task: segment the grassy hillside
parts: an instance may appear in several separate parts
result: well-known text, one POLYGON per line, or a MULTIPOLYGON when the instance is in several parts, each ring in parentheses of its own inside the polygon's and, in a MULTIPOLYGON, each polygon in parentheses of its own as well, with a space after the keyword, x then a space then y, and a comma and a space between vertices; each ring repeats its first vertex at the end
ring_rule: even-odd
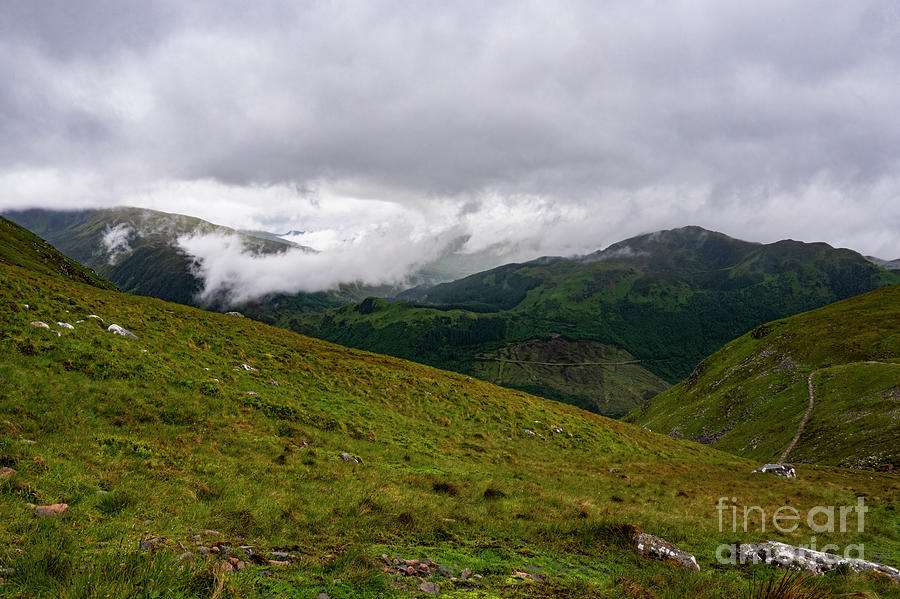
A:
MULTIPOLYGON (((719 532, 715 504, 721 496, 772 510, 786 502, 800 509, 835 503, 851 505, 863 494, 871 507, 864 532, 818 534, 818 543, 864 543, 870 556, 900 566, 900 541, 896 536, 897 477, 816 467, 803 468, 798 481, 749 474, 754 462, 460 375, 319 341, 252 321, 83 285, 61 277, 43 275, 0 263, 0 466, 17 471, 0 479, 0 595, 15 597, 310 597, 325 591, 332 597, 409 597, 416 594, 407 579, 383 572, 379 555, 434 559, 458 573, 466 567, 481 575, 468 590, 438 575, 442 597, 734 597, 743 595, 748 578, 767 578, 767 567, 739 568, 713 566, 717 544, 738 539, 759 540, 762 533, 719 532), (696 554, 703 570, 692 574, 637 556, 626 541, 631 525, 663 536, 696 554), (230 571, 219 557, 240 545, 251 545, 255 555, 241 571, 230 571), (36 518, 28 504, 68 503, 62 517, 36 518), (34 320, 72 322, 62 335, 28 324, 34 320), (288 566, 267 563, 271 549, 291 553, 288 566), (138 339, 109 334, 104 327, 112 322, 128 328, 138 339), (512 576, 517 570, 541 577, 542 583, 512 576), (342 460, 342 451, 361 458, 362 464, 342 460)), ((866 590, 888 596, 893 584, 864 575, 833 573, 824 582, 835 592, 866 590)), ((802 531, 764 536, 796 543, 809 542, 802 531)))
MULTIPOLYGON (((461 372, 483 376, 500 383, 613 416, 623 416, 656 391, 685 377, 698 362, 729 340, 758 324, 814 308, 900 280, 900 273, 880 269, 858 254, 824 245, 785 241, 767 245, 744 242, 692 226, 634 238, 579 259, 546 258, 523 264, 512 264, 428 289, 416 288, 398 296, 407 303, 392 306, 373 301, 320 313, 287 315, 275 321, 281 326, 347 345, 394 355, 461 372), (558 337, 570 343, 561 364, 585 363, 575 374, 572 366, 543 367, 539 376, 509 362, 511 378, 500 378, 497 371, 484 372, 483 357, 498 361, 508 356, 510 347, 545 345, 558 337), (641 364, 612 377, 605 366, 592 364, 603 350, 635 357, 641 364)), ((554 362, 547 354, 540 354, 534 362, 554 362)))
POLYGON ((809 405, 809 383, 812 372, 814 406, 797 444, 788 456, 788 461, 892 469, 900 466, 900 286, 890 286, 793 317, 766 324, 729 343, 700 364, 689 378, 633 412, 628 420, 674 436, 703 441, 730 452, 760 460, 777 459, 791 442, 809 405))
POLYGON ((36 273, 66 278, 104 289, 116 289, 116 287, 98 275, 92 270, 68 258, 42 239, 27 230, 0 216, 0 264, 22 267, 36 273))

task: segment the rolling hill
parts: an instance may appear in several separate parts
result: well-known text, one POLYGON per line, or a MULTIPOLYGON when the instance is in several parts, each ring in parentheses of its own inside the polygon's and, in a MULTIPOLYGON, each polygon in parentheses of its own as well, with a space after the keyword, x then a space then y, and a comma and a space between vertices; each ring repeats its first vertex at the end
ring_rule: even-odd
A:
MULTIPOLYGON (((803 511, 819 505, 853 505, 865 495, 869 510, 864 531, 817 533, 818 543, 864 543, 868 557, 900 566, 900 541, 896 538, 898 480, 893 476, 809 465, 793 480, 750 474, 756 462, 458 374, 315 340, 253 321, 87 285, 78 273, 45 268, 43 248, 19 244, 9 226, 0 230, 0 464, 0 595, 15 597, 312 597, 416 597, 419 581, 394 574, 378 556, 432 560, 442 597, 737 597, 745 595, 749 580, 768 580, 769 566, 722 567, 714 559, 721 543, 765 537, 797 544, 809 541, 809 530, 762 532, 721 530, 715 505, 723 497, 771 511, 786 503, 803 511), (629 542, 635 527, 664 537, 697 555, 701 572, 690 572, 638 556, 629 542), (30 504, 67 504, 62 515, 40 517, 30 504), (31 322, 70 322, 58 334, 31 322), (130 330, 135 339, 107 332, 111 323, 130 330)), ((841 570, 823 577, 829 593, 866 592, 886 596, 897 588, 890 580, 841 570)))
POLYGON ((802 312, 900 280, 899 272, 881 269, 857 253, 821 244, 782 241, 767 245, 745 242, 693 226, 631 238, 596 253, 576 258, 544 258, 527 263, 507 265, 441 285, 411 289, 397 296, 400 303, 389 304, 375 300, 316 313, 282 315, 273 322, 294 330, 342 344, 406 358, 468 374, 612 416, 620 416, 688 374, 697 363, 727 341, 760 323, 802 312))
POLYGON ((765 324, 727 344, 703 362, 685 380, 632 412, 627 420, 673 436, 691 439, 759 461, 776 461, 791 443, 801 423, 805 422, 796 444, 785 457, 788 461, 895 470, 900 464, 900 286, 890 286, 803 314, 765 324), (810 409, 810 390, 814 398, 810 409), (808 422, 803 419, 809 409, 808 422))

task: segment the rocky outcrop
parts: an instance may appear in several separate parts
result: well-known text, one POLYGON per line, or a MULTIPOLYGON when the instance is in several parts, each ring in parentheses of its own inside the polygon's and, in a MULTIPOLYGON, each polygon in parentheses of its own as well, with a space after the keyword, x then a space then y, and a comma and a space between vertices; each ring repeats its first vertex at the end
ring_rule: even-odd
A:
POLYGON ((851 558, 803 548, 772 541, 766 541, 761 543, 737 544, 732 548, 732 562, 741 564, 752 563, 765 563, 784 569, 798 569, 814 575, 820 575, 839 567, 844 566, 855 572, 872 572, 885 575, 900 584, 900 570, 891 567, 861 559, 851 558))
POLYGON ((55 504, 44 506, 37 506, 33 509, 36 516, 47 517, 52 517, 64 515, 68 510, 68 505, 64 503, 55 504))
POLYGON ((107 331, 117 335, 121 335, 130 338, 135 339, 139 338, 137 336, 126 329, 117 324, 111 324, 107 329, 107 331))
POLYGON ((792 464, 774 463, 769 463, 752 472, 757 473, 768 473, 787 478, 796 478, 796 472, 792 464))
POLYGON ((678 562, 684 570, 688 570, 699 571, 700 569, 695 557, 662 538, 639 531, 635 531, 632 537, 632 542, 634 546, 643 557, 653 558, 663 560, 673 560, 678 562))

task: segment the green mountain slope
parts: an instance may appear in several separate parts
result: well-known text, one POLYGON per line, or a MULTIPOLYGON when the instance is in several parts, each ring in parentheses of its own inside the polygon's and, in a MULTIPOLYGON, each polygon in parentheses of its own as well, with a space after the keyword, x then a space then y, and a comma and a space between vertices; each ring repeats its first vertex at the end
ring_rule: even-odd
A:
MULTIPOLYGON (((723 495, 772 511, 786 502, 800 510, 869 498, 865 530, 817 534, 818 543, 859 543, 885 563, 900 565, 900 543, 896 536, 897 477, 817 467, 805 468, 796 481, 750 474, 754 462, 453 373, 310 339, 252 321, 94 287, 1 263, 0 268, 0 467, 14 469, 0 477, 0 594, 16 597, 310 597, 324 591, 333 597, 415 597, 415 582, 382 571, 381 553, 410 559, 429 557, 459 573, 465 567, 484 577, 455 585, 442 575, 434 577, 446 597, 736 597, 745 592, 748 578, 769 576, 767 568, 712 567, 718 544, 738 539, 759 540, 764 533, 720 531, 715 504, 723 495), (636 555, 627 540, 631 525, 662 535, 697 555, 702 571, 692 574, 636 555), (68 503, 65 516, 37 518, 28 504, 68 503), (61 334, 28 324, 34 320, 72 322, 61 334), (137 334, 136 340, 111 334, 104 328, 114 322, 137 334), (232 549, 248 566, 236 572, 222 559, 232 549), (273 565, 267 561, 275 548, 292 555, 273 565), (513 577, 514 571, 535 572, 543 583, 513 577), (344 461, 341 451, 361 457, 362 463, 344 461), (253 559, 236 547, 252 545, 253 559)), ((836 573, 824 579, 834 592, 866 591, 888 596, 894 584, 863 575, 836 573)), ((809 529, 785 533, 764 532, 765 537, 796 543, 809 542, 809 529)))
POLYGON ((794 462, 892 469, 900 466, 900 286, 891 286, 789 318, 767 324, 729 343, 701 363, 689 378, 631 413, 627 419, 663 433, 707 443, 724 450, 763 461, 777 460, 791 443, 809 406, 809 385, 812 380, 813 407, 797 443, 785 458, 794 462))
POLYGON ((407 302, 391 306, 371 301, 318 314, 287 315, 275 322, 282 326, 350 346, 386 353, 465 373, 486 376, 489 380, 614 416, 622 416, 648 397, 688 374, 696 363, 727 341, 760 323, 808 310, 900 280, 900 274, 879 268, 857 253, 828 246, 787 241, 764 245, 740 241, 693 226, 632 238, 590 255, 576 259, 546 258, 523 264, 512 264, 427 289, 415 288, 397 297, 407 302), (544 347, 557 337, 569 342, 565 356, 552 351, 531 353, 531 363, 507 361, 502 377, 498 368, 484 368, 485 359, 498 362, 510 357, 510 349, 524 345, 544 347), (639 359, 641 364, 614 373, 596 357, 606 352, 639 359), (559 362, 560 367, 533 364, 559 362), (572 384, 580 379, 589 385, 572 384))
POLYGON ((105 289, 117 289, 114 285, 99 276, 92 270, 68 258, 42 239, 27 230, 0 216, 0 263, 24 268, 36 273, 59 276, 105 289))
POLYGON ((59 211, 35 209, 5 213, 9 219, 39 235, 73 259, 94 269, 125 291, 196 306, 196 295, 202 288, 202 280, 195 276, 191 258, 177 247, 177 239, 183 235, 206 234, 239 235, 248 251, 263 253, 278 253, 297 246, 285 241, 242 233, 192 217, 138 208, 115 208, 77 211, 59 211))

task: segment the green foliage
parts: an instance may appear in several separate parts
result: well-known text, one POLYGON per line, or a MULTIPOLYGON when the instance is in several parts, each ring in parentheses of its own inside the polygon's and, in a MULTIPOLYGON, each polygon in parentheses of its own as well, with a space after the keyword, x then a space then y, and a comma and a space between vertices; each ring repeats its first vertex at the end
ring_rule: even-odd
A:
POLYGON ((788 456, 790 461, 838 465, 848 467, 900 467, 898 400, 900 396, 900 286, 889 286, 806 313, 763 325, 727 344, 707 359, 690 377, 631 413, 628 420, 664 433, 714 444, 718 448, 763 461, 776 460, 790 443, 809 403, 808 380, 813 371, 814 407, 798 443, 788 456))
MULTIPOLYGON (((759 540, 757 532, 718 531, 715 504, 724 494, 771 511, 786 503, 802 510, 818 505, 849 504, 865 494, 870 511, 865 532, 818 534, 819 544, 861 542, 887 564, 900 565, 900 542, 895 535, 897 479, 888 475, 818 468, 791 482, 748 474, 753 462, 458 374, 307 338, 256 322, 101 289, 0 264, 0 461, 18 472, 0 480, 0 568, 9 568, 0 595, 16 597, 312 597, 323 591, 334 597, 408 597, 416 592, 380 569, 379 554, 426 558, 485 575, 475 590, 456 588, 440 577, 443 597, 531 596, 614 597, 645 591, 659 597, 735 597, 745 592, 749 572, 715 567, 715 549, 721 542, 759 540), (697 556, 704 570, 692 574, 638 557, 622 534, 633 526, 664 536, 697 556), (251 546, 264 561, 270 550, 288 550, 297 558, 286 568, 251 561, 241 572, 226 572, 217 560, 200 553, 192 536, 210 528, 222 534, 200 542, 251 546), (68 503, 68 513, 60 518, 36 518, 27 504, 68 503), (79 323, 61 334, 28 325, 31 320, 65 320, 79 323), (113 336, 88 313, 133 330, 138 339, 113 336), (541 584, 514 580, 513 573, 531 568, 548 578, 541 584), (154 550, 139 551, 141 541, 162 536, 154 550), (340 459, 343 451, 362 458, 361 465, 340 459), (180 543, 196 555, 179 561, 180 543)), ((849 574, 825 581, 830 588, 890 593, 886 582, 849 574)), ((809 542, 800 531, 766 536, 794 544, 809 542)))
POLYGON ((388 354, 487 378, 497 383, 574 404, 606 415, 620 416, 689 373, 697 363, 730 339, 764 322, 802 312, 900 280, 900 273, 879 269, 857 253, 824 245, 784 241, 768 245, 752 244, 693 227, 632 238, 583 259, 542 259, 524 264, 512 264, 427 289, 416 288, 398 296, 408 303, 348 306, 319 313, 294 314, 274 320, 278 325, 345 345, 388 354), (544 348, 531 352, 533 361, 553 362, 552 340, 559 338, 570 343, 564 363, 595 362, 597 353, 624 353, 641 361, 641 365, 614 373, 598 364, 574 371, 561 367, 545 367, 516 373, 485 369, 484 358, 497 360, 530 345, 544 348))

